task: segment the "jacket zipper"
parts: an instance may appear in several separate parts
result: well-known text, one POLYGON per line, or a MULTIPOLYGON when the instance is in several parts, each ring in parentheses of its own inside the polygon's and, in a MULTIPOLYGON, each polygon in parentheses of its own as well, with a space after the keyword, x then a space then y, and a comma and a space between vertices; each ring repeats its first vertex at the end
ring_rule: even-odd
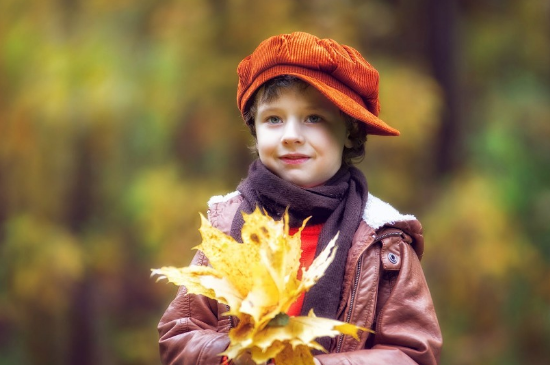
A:
MULTIPOLYGON (((363 255, 366 250, 366 248, 361 254, 357 263, 356 268, 356 273, 353 286, 352 288, 351 295, 350 303, 346 317, 345 322, 349 323, 351 318, 353 306, 354 305, 355 297, 361 272, 361 268, 363 259, 363 255)), ((392 233, 387 233, 380 236, 375 237, 371 245, 376 243, 388 237, 395 236, 401 236, 401 232, 390 232, 392 233)), ((343 344, 344 334, 339 335, 336 352, 339 353, 341 350, 342 342, 343 344)))
MULTIPOLYGON (((349 307, 345 322, 348 323, 350 322, 352 312, 351 310, 353 306, 355 297, 355 293, 357 289, 359 279, 361 270, 360 268, 363 260, 363 258, 362 253, 357 263, 357 267, 353 288, 352 286, 351 298, 349 307)), ((338 339, 337 349, 336 352, 338 353, 340 352, 344 337, 344 335, 340 335, 338 339)))

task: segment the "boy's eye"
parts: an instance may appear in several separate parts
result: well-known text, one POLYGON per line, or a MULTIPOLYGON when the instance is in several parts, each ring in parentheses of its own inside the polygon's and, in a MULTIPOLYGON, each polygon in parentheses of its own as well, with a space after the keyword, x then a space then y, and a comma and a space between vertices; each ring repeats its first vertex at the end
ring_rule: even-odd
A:
POLYGON ((281 122, 281 119, 279 117, 273 116, 271 116, 266 119, 266 121, 267 123, 272 124, 277 124, 281 122))
POLYGON ((318 123, 322 121, 322 118, 320 116, 316 115, 311 115, 309 116, 308 117, 307 122, 312 123, 318 123))

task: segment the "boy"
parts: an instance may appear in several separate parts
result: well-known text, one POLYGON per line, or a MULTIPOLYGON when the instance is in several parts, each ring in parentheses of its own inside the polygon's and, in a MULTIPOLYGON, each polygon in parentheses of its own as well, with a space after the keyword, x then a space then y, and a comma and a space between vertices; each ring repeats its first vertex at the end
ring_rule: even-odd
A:
MULTIPOLYGON (((291 227, 299 227, 305 218, 312 216, 302 234, 302 265, 307 267, 335 234, 339 232, 337 256, 318 283, 289 309, 289 315, 307 314, 312 307, 317 316, 337 319, 375 330, 375 334, 361 332, 359 342, 348 336, 318 339, 329 353, 315 355, 315 364, 438 364, 442 339, 431 298, 419 261, 423 252, 423 240, 420 223, 412 215, 402 215, 393 208, 368 193, 366 180, 361 172, 350 164, 352 160, 363 155, 366 134, 399 135, 398 131, 379 119, 378 72, 355 50, 329 39, 321 39, 306 33, 297 32, 269 38, 238 65, 238 106, 255 139, 258 159, 251 164, 247 178, 241 182, 235 193, 210 199, 208 216, 212 225, 241 241, 242 211, 249 213, 258 205, 275 218, 280 218, 288 206, 291 227)), ((219 355, 229 344, 227 333, 233 325, 232 318, 223 316, 227 307, 205 297, 187 294, 182 286, 177 296, 166 311, 159 324, 161 358, 164 364, 218 364, 223 361, 219 355)), ((203 253, 197 252, 192 264, 209 265, 203 253)), ((244 355, 233 364, 252 364, 244 355)))

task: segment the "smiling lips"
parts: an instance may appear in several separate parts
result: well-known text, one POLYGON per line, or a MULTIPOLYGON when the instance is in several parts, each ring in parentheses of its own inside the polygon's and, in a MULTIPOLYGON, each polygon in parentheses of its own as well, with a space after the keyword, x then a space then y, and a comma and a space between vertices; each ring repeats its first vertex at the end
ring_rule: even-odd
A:
POLYGON ((280 158, 283 162, 287 164, 294 165, 301 164, 309 160, 309 157, 305 155, 299 154, 288 154, 280 157, 280 158))

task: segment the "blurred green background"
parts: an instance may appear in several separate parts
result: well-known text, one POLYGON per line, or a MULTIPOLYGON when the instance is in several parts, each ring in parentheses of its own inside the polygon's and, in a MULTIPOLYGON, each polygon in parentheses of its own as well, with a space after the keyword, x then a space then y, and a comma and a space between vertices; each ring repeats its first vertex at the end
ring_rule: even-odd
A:
POLYGON ((191 247, 199 243, 199 212, 205 212, 208 197, 233 191, 253 157, 246 146, 252 143, 236 109, 236 64, 269 35, 302 30, 356 47, 381 72, 381 118, 402 131, 400 138, 370 137, 366 156, 360 167, 367 175, 371 192, 404 212, 414 213, 424 224, 427 248, 423 263, 446 341, 441 364, 550 364, 550 21, 550 3, 545 0, 458 1, 446 0, 299 1, 217 0, 0 0, 0 365, 60 364, 99 365, 158 364, 156 324, 177 288, 150 278, 150 269, 166 265, 186 266, 192 257, 191 247))

